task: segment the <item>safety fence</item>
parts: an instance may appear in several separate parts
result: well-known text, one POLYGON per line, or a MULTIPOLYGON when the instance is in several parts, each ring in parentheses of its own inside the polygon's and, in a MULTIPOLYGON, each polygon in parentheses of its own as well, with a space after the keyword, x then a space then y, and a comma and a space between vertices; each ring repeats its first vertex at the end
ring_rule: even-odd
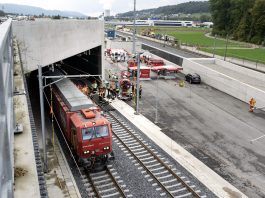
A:
POLYGON ((14 137, 14 122, 13 97, 13 53, 12 38, 11 19, 10 19, 0 25, 0 177, 0 198, 4 197, 9 198, 13 197, 14 167, 13 147, 14 137))

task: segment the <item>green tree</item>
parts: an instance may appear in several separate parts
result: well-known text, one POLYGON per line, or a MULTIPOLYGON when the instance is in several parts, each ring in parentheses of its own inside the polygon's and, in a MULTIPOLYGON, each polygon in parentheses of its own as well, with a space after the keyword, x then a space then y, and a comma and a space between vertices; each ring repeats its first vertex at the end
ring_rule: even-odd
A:
POLYGON ((230 16, 229 12, 230 8, 231 5, 230 0, 210 0, 210 7, 212 15, 212 17, 214 25, 213 30, 213 34, 218 34, 224 36, 228 33, 229 27, 231 26, 230 21, 230 16))
POLYGON ((259 44, 261 44, 265 37, 265 1, 263 0, 256 0, 252 11, 252 26, 251 26, 253 29, 250 34, 251 40, 253 42, 259 44))
POLYGON ((201 15, 200 17, 200 21, 203 22, 207 22, 212 21, 211 16, 205 15, 201 15))

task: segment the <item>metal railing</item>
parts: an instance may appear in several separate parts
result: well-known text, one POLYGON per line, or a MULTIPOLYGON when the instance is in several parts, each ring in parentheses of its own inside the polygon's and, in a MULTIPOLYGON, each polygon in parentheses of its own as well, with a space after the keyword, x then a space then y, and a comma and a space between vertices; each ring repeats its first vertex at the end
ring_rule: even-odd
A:
POLYGON ((14 132, 14 121, 13 98, 13 53, 12 38, 11 19, 0 25, 0 198, 6 198, 13 197, 14 170, 13 152, 14 132))

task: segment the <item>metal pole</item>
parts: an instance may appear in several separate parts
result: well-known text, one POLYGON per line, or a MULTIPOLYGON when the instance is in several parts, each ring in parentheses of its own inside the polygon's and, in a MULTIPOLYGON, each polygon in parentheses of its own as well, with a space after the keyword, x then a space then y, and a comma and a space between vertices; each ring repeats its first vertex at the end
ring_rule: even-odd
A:
POLYGON ((216 45, 216 35, 215 33, 214 41, 213 54, 213 59, 215 57, 215 53, 216 45))
POLYGON ((156 85, 156 106, 155 119, 154 123, 157 124, 158 122, 158 82, 159 72, 160 72, 158 69, 157 73, 157 77, 156 82, 157 80, 156 85))
POLYGON ((228 35, 227 33, 226 43, 226 47, 225 51, 224 62, 226 60, 227 52, 228 39, 228 35))
POLYGON ((136 88, 137 90, 136 105, 136 110, 135 114, 138 115, 139 113, 139 85, 140 71, 140 54, 137 54, 137 65, 138 63, 137 68, 137 84, 136 88))
POLYGON ((132 53, 135 54, 135 42, 136 28, 135 21, 136 23, 136 0, 134 0, 134 21, 133 26, 134 24, 133 37, 133 44, 132 53))
POLYGON ((47 170, 47 159, 46 144, 46 140, 45 125, 44 108, 43 91, 43 87, 42 72, 42 68, 39 64, 38 66, 38 70, 39 86, 40 103, 41 113, 41 124, 42 136, 43 152, 44 168, 43 172, 44 171, 46 174, 47 170))

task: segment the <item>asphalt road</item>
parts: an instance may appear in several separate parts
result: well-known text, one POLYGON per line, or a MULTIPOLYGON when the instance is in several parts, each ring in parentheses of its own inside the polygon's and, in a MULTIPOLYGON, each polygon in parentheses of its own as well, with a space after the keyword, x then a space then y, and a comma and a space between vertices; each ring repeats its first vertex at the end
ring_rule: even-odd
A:
MULTIPOLYGON (((138 37, 137 38, 138 42, 140 42, 146 44, 163 49, 164 50, 172 53, 176 53, 181 56, 187 58, 198 58, 203 56, 193 53, 186 52, 172 47, 168 46, 163 47, 163 44, 157 42, 151 41, 150 40, 138 37)), ((125 36, 131 36, 130 34, 121 32, 117 32, 118 35, 125 36)))
MULTIPOLYGON (((257 110, 253 113, 248 113, 248 105, 235 98, 217 90, 205 84, 198 85, 194 84, 187 84, 182 88, 177 85, 177 80, 158 80, 158 84, 154 81, 142 81, 143 92, 139 107, 141 113, 151 120, 155 120, 156 104, 156 96, 158 99, 158 125, 164 130, 162 131, 185 148, 219 174, 248 196, 252 198, 265 197, 265 137, 253 142, 250 141, 265 134, 265 111, 257 110)), ((124 42, 112 42, 107 45, 117 48, 124 48, 130 51, 132 43, 124 42)), ((119 69, 126 68, 125 64, 115 64, 111 65, 107 62, 107 67, 117 71, 119 69)), ((183 75, 179 74, 178 79, 183 79, 183 75)), ((139 42, 137 45, 139 50, 139 42)))

